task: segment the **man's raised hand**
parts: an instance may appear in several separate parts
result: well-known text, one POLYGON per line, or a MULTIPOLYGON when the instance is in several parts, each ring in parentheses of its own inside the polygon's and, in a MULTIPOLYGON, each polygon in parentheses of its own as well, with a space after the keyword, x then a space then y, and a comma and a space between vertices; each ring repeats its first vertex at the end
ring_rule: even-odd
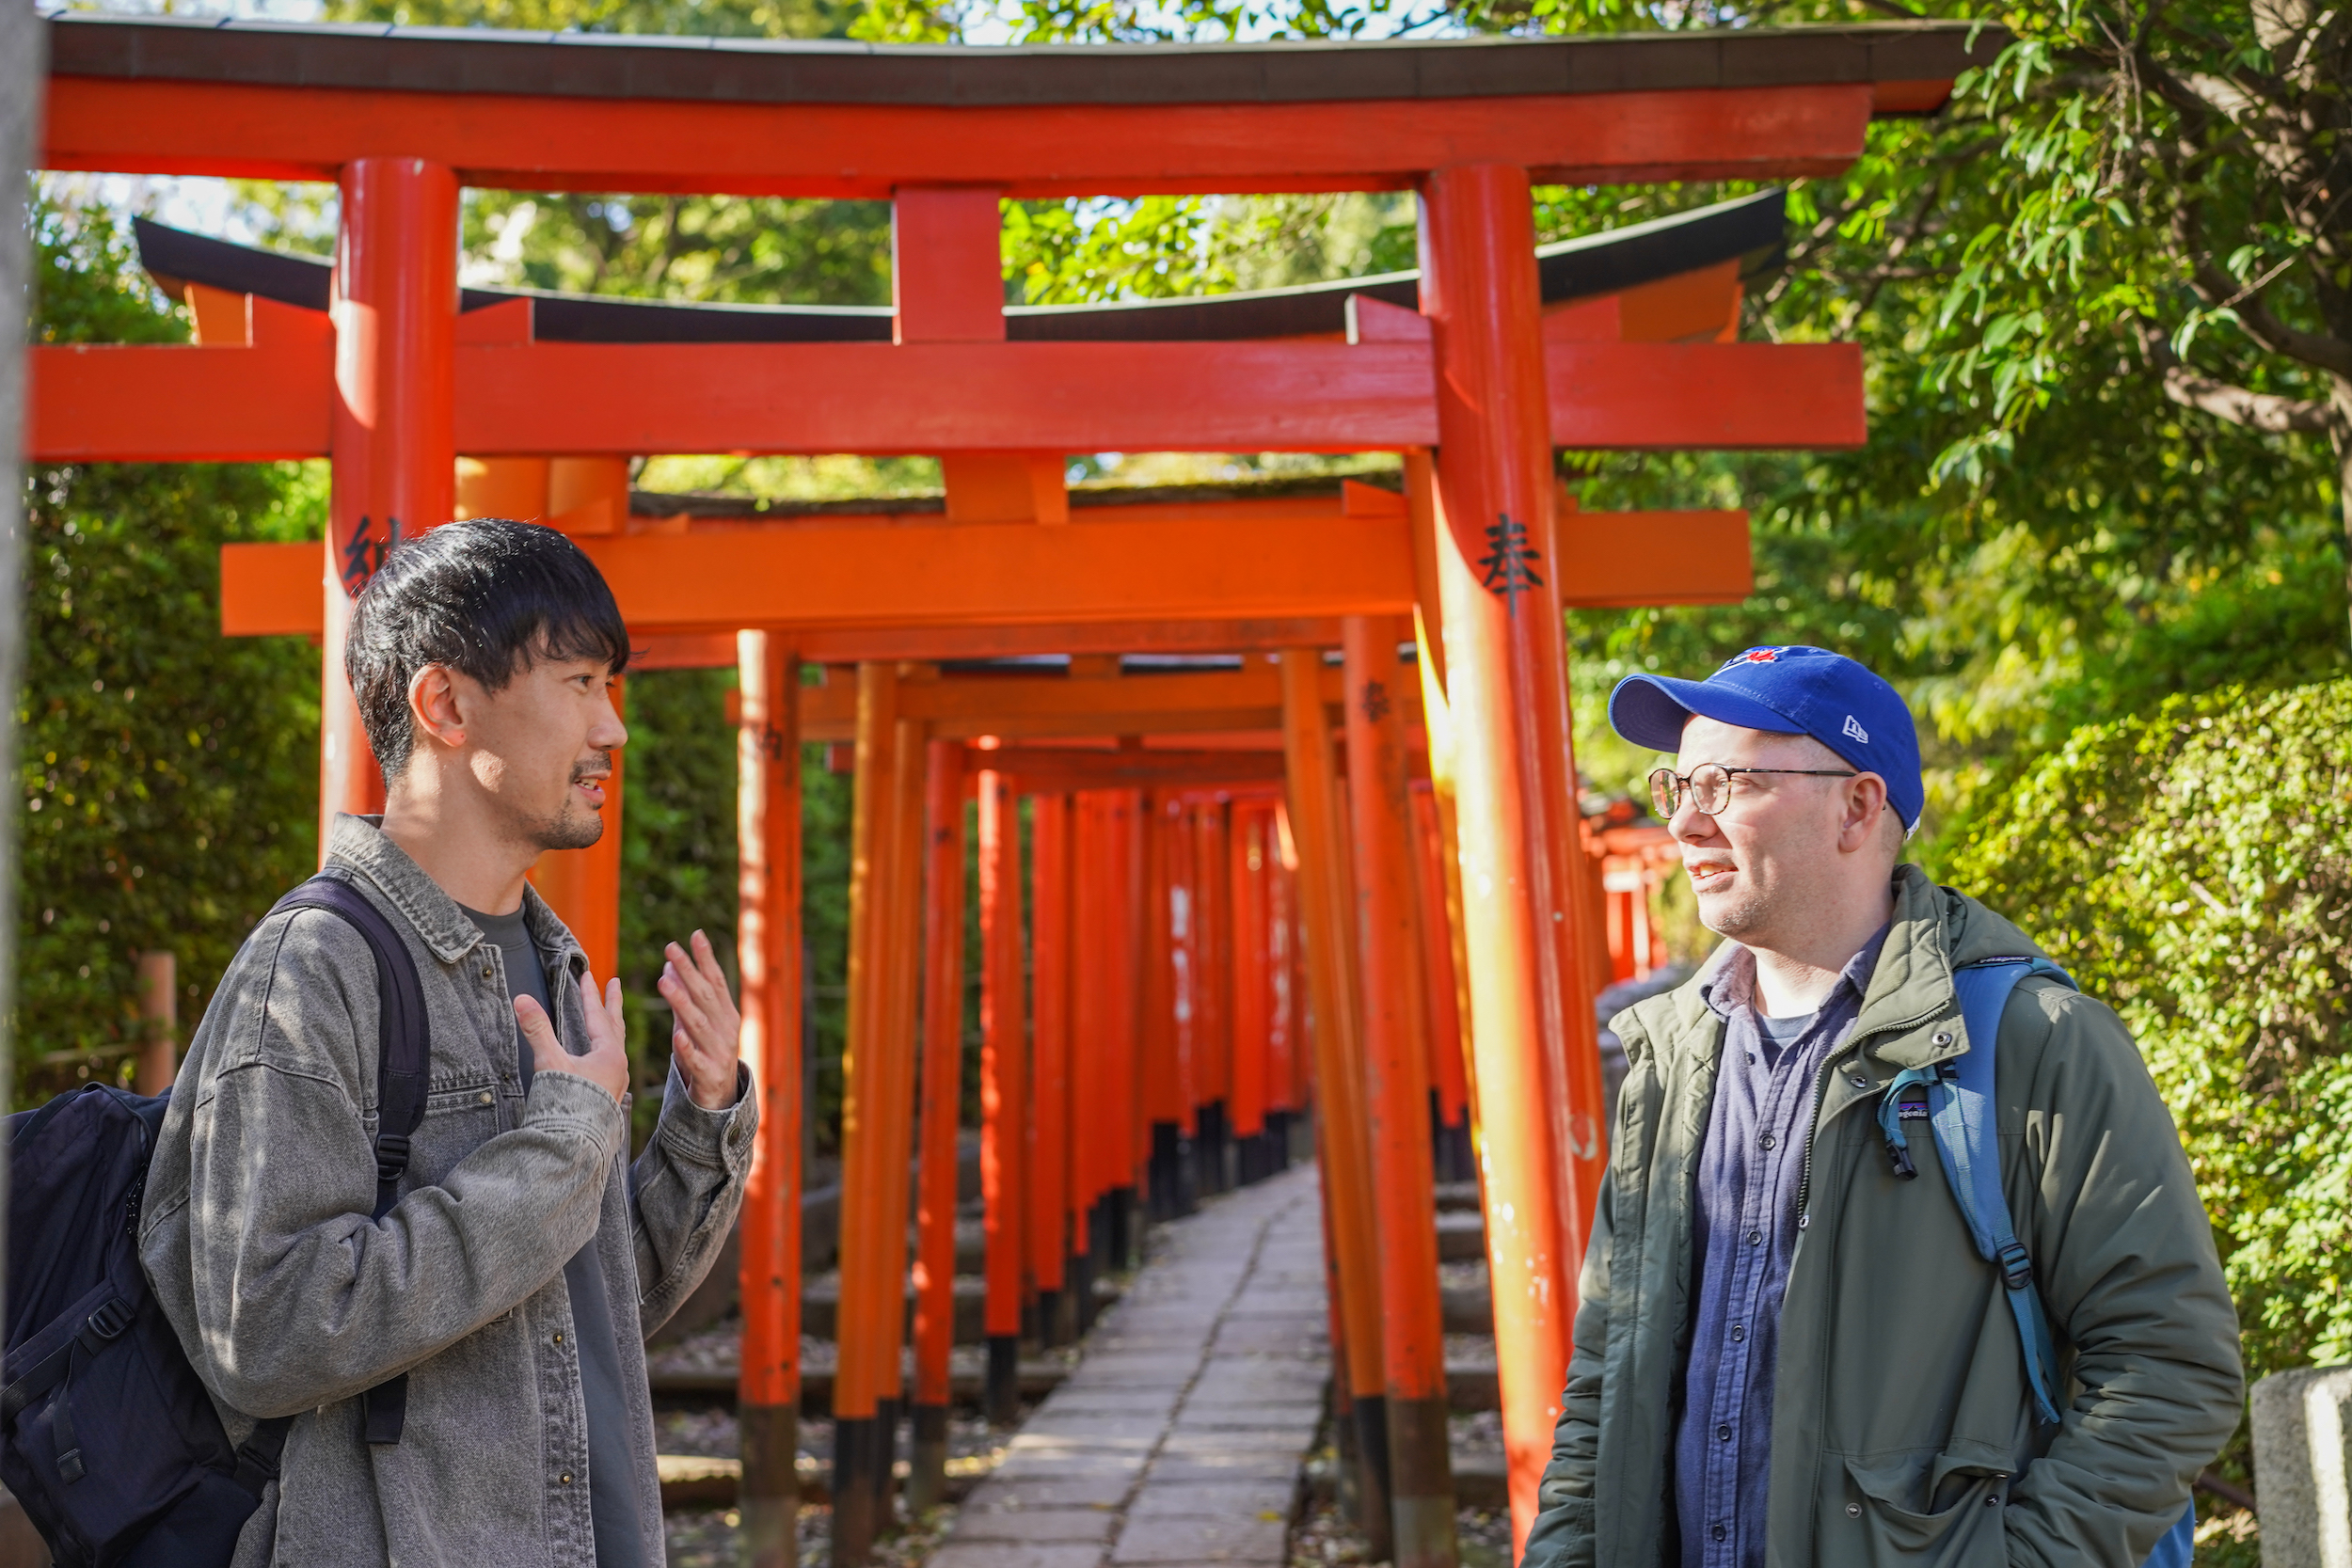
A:
POLYGON ((534 1071, 564 1071, 591 1080, 618 1101, 627 1091, 630 1075, 626 1053, 620 984, 616 978, 607 983, 602 1003, 598 1002, 592 974, 584 976, 583 998, 590 1049, 585 1054, 574 1055, 562 1045, 544 1008, 531 996, 516 996, 512 1003, 520 1029, 532 1053, 534 1071))
POLYGON ((658 990, 672 1008, 675 1024, 672 1040, 674 1058, 695 1103, 707 1110, 723 1110, 735 1103, 738 1095, 740 1017, 709 940, 699 929, 691 935, 691 955, 673 942, 665 949, 666 963, 658 982, 658 990))

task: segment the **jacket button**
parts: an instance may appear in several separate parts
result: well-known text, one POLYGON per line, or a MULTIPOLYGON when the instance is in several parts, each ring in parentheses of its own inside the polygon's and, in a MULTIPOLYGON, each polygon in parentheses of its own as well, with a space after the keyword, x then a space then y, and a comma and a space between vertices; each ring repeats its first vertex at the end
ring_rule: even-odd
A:
POLYGON ((485 965, 481 971, 482 977, 485 979, 489 979, 493 977, 493 969, 489 965, 485 965))
POLYGON ((561 1474, 559 1478, 560 1483, 567 1486, 572 1483, 573 1478, 570 1472, 565 1472, 561 1474))
POLYGON ((1950 1031, 1938 1031, 1932 1037, 1932 1043, 1938 1047, 1947 1046, 1953 1043, 1955 1037, 1950 1031))
POLYGON ((2000 1499, 1997 1492, 1987 1496, 1984 1501, 1988 1507, 1995 1507, 1999 1506, 2000 1499))
POLYGON ((494 1097, 491 1091, 484 1090, 479 1097, 480 1102, 486 1105, 494 1102, 494 1097))
POLYGON ((564 1335, 559 1331, 552 1336, 552 1339, 553 1343, 559 1346, 564 1342, 564 1335))
POLYGON ((1850 1078, 1850 1082, 1855 1088, 1866 1090, 1871 1086, 1869 1078, 1864 1074, 1856 1073, 1850 1078))
POLYGON ((1858 1503, 1848 1503, 1846 1511, 1848 1516, 1853 1518, 1860 1518, 1862 1510, 1858 1503))

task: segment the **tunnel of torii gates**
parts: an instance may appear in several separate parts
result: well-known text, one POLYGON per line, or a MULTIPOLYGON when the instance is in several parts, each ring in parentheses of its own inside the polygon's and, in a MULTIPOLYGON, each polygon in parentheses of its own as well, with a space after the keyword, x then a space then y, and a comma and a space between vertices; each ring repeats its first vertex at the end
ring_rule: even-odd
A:
MULTIPOLYGON (((1011 49, 540 35, 52 17, 44 168, 339 182, 333 267, 143 231, 149 265, 176 281, 199 325, 195 345, 34 347, 30 451, 37 461, 332 459, 329 537, 321 546, 232 546, 223 560, 225 630, 314 634, 323 645, 322 813, 375 810, 382 794, 340 665, 351 594, 401 533, 465 514, 538 516, 574 535, 602 568, 650 665, 739 665, 742 1011, 764 1124, 741 1226, 741 1510, 756 1560, 789 1562, 800 1370, 800 744, 850 742, 855 768, 833 1538, 836 1562, 862 1563, 885 1515, 894 1422, 911 1410, 927 1466, 939 1465, 947 1391, 964 805, 977 793, 988 1363, 1002 1409, 1025 1318, 1051 1328, 1132 1242, 1136 1195, 1165 1202, 1183 1136, 1238 1139, 1254 1176, 1310 1124, 1325 1192, 1338 1414, 1355 1423, 1375 1537, 1384 1494, 1400 1563, 1454 1560, 1429 1099, 1476 1134, 1515 1535, 1523 1541, 1565 1378, 1575 1286, 1607 1142, 1592 998, 1613 958, 1570 754, 1564 607, 1738 600, 1749 585, 1743 514, 1581 515, 1561 502, 1553 449, 1831 448, 1864 438, 1862 369, 1853 345, 1736 342, 1740 262, 1777 200, 1538 253, 1530 186, 1835 175, 1857 157, 1871 116, 1933 113, 1970 57, 1965 28, 1931 24, 1579 39, 1011 49), (894 304, 887 311, 670 309, 459 289, 458 196, 463 186, 889 199, 895 205, 894 304), (998 206, 1005 198, 1397 189, 1420 197, 1419 274, 1213 301, 1060 310, 1004 308, 998 206), (671 452, 938 454, 946 494, 939 511, 637 516, 627 490, 630 457, 671 452), (1068 453, 1165 451, 1402 452, 1403 488, 1088 507, 1063 488, 1068 453), (915 1291, 911 1375, 898 1297, 915 1291)), ((616 958, 619 832, 541 863, 537 882, 609 974, 616 958)))

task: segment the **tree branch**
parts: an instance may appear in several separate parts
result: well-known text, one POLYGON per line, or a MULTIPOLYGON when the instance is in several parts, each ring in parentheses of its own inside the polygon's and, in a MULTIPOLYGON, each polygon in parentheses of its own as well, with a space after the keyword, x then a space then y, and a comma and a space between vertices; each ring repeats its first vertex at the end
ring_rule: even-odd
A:
POLYGON ((2274 434, 2333 432, 2332 411, 2327 403, 2257 392, 2214 378, 2180 362, 2168 339, 2155 324, 2143 320, 2135 323, 2144 355, 2160 375, 2162 388, 2170 401, 2245 427, 2274 434))
POLYGON ((2241 287, 2215 265, 2202 242, 2200 204, 2194 198, 2176 205, 2171 227, 2184 262, 2190 268, 2193 287, 2211 308, 2233 309, 2241 327, 2262 347, 2343 377, 2352 377, 2352 342, 2295 328, 2273 317, 2263 300, 2264 291, 2241 287))

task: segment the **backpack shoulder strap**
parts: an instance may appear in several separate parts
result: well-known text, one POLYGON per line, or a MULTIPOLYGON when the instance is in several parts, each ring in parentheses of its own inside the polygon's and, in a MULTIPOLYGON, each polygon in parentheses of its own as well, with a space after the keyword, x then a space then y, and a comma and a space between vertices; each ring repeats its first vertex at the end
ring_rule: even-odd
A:
MULTIPOLYGON (((398 1184, 408 1162, 411 1139, 423 1117, 429 1072, 429 1037, 421 984, 405 942, 366 895, 342 877, 322 873, 299 885, 280 899, 273 911, 312 908, 333 913, 358 930, 370 946, 375 964, 379 1010, 378 1122, 375 1145, 377 1189, 373 1218, 381 1219, 397 1202, 398 1184)), ((366 1432, 370 1443, 399 1443, 405 1422, 406 1382, 405 1373, 369 1390, 365 1396, 366 1432)), ((282 1444, 282 1429, 274 1435, 282 1444)))
POLYGON ((2001 1184, 1994 1095, 1997 1039, 2002 1014, 2016 985, 2029 974, 2047 974, 2074 989, 2065 971, 2042 959, 1993 959, 1955 969, 1954 978, 1968 1045, 1961 1055, 1947 1062, 1930 1090, 1931 1129, 1949 1184, 1980 1255, 1998 1269, 2020 1335, 2038 1417, 2046 1425, 2060 1419, 2054 1399, 2057 1360, 2044 1307, 2036 1288, 2030 1258, 2016 1238, 2001 1184))

